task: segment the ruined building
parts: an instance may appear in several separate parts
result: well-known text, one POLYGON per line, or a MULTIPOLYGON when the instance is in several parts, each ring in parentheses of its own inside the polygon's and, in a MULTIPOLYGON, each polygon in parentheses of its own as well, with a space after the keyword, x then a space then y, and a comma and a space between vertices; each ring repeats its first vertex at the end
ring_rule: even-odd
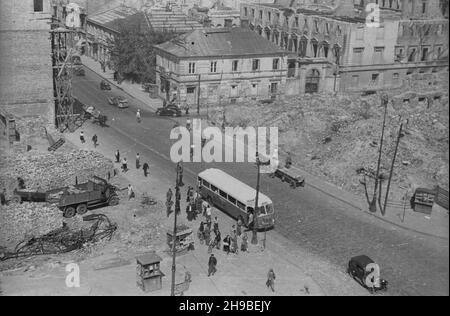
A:
POLYGON ((53 97, 52 66, 51 54, 50 33, 51 14, 50 1, 38 0, 0 0, 0 104, 2 127, 4 129, 5 117, 12 115, 16 119, 17 131, 23 138, 42 130, 42 126, 53 126, 55 122, 55 105, 53 97))
POLYGON ((430 74, 448 70, 448 1, 432 0, 275 0, 273 4, 261 3, 241 3, 241 25, 249 28, 283 48, 289 51, 288 68, 287 94, 344 91, 373 91, 398 88, 414 74, 430 74))

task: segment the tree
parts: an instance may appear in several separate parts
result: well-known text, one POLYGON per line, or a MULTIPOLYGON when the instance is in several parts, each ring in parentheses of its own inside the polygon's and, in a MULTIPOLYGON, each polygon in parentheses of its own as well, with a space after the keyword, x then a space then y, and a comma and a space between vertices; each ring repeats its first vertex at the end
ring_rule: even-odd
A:
POLYGON ((132 18, 120 20, 118 23, 119 34, 110 41, 111 62, 114 70, 118 72, 120 78, 140 83, 145 82, 155 83, 155 72, 156 58, 153 46, 173 39, 177 35, 173 32, 165 31, 155 31, 150 28, 149 24, 147 24, 145 15, 142 12, 132 16, 132 18))

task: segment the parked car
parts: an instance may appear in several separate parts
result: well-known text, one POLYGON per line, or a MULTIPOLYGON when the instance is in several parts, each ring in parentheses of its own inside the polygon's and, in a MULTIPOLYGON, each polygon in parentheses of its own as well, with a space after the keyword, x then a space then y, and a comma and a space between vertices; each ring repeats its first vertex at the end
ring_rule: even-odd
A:
POLYGON ((370 275, 374 273, 374 269, 367 266, 374 263, 374 261, 366 255, 362 255, 351 258, 348 264, 347 272, 359 283, 373 294, 375 292, 380 290, 387 291, 387 287, 388 283, 386 280, 380 278, 378 287, 371 286, 367 279, 370 275))
POLYGON ((176 116, 178 117, 182 115, 182 112, 180 108, 174 104, 170 104, 165 107, 158 108, 155 113, 160 116, 171 116, 175 117, 176 116))
POLYGON ((118 107, 119 108, 129 108, 128 101, 125 97, 121 96, 117 96, 119 97, 108 97, 108 101, 110 105, 113 105, 118 107))
POLYGON ((100 89, 103 90, 111 90, 111 85, 106 80, 102 80, 100 84, 100 89))

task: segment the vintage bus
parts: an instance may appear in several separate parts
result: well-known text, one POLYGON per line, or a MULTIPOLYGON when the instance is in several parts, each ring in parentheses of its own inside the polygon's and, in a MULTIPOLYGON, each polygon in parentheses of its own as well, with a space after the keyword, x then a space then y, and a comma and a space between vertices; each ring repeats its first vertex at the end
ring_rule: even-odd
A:
MULTIPOLYGON (((204 171, 198 174, 198 191, 205 200, 214 205, 231 216, 236 219, 241 218, 242 222, 246 225, 248 220, 248 212, 254 212, 256 194, 256 190, 224 172, 222 170, 211 168, 204 171)), ((274 226, 274 209, 272 201, 265 195, 259 192, 258 199, 258 216, 255 217, 255 224, 257 229, 266 229, 274 226)))

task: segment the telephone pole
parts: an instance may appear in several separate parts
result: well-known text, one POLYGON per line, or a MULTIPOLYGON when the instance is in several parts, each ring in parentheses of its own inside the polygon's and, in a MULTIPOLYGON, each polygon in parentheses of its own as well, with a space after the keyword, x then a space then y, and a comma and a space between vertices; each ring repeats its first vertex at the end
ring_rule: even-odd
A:
POLYGON ((197 101, 197 113, 199 116, 200 112, 200 102, 201 86, 201 74, 199 74, 198 77, 198 84, 197 101))
POLYGON ((387 111, 388 98, 386 94, 383 94, 381 98, 382 105, 384 106, 384 112, 382 129, 381 134, 380 144, 378 157, 377 166, 375 177, 375 181, 374 190, 372 201, 369 202, 369 210, 372 212, 376 212, 376 198, 378 187, 380 169, 383 144, 384 136, 385 126, 387 111))
POLYGON ((176 263, 176 252, 177 230, 177 216, 180 211, 180 201, 181 197, 180 190, 180 172, 183 167, 179 162, 177 165, 176 185, 175 202, 174 223, 172 245, 172 269, 171 292, 171 296, 175 296, 175 283, 176 263))
POLYGON ((384 216, 386 211, 387 204, 390 187, 391 182, 393 174, 394 167, 398 149, 399 144, 401 136, 403 125, 403 123, 401 123, 397 137, 396 144, 393 157, 387 186, 386 191, 385 199, 383 207, 381 210, 382 215, 384 216))

